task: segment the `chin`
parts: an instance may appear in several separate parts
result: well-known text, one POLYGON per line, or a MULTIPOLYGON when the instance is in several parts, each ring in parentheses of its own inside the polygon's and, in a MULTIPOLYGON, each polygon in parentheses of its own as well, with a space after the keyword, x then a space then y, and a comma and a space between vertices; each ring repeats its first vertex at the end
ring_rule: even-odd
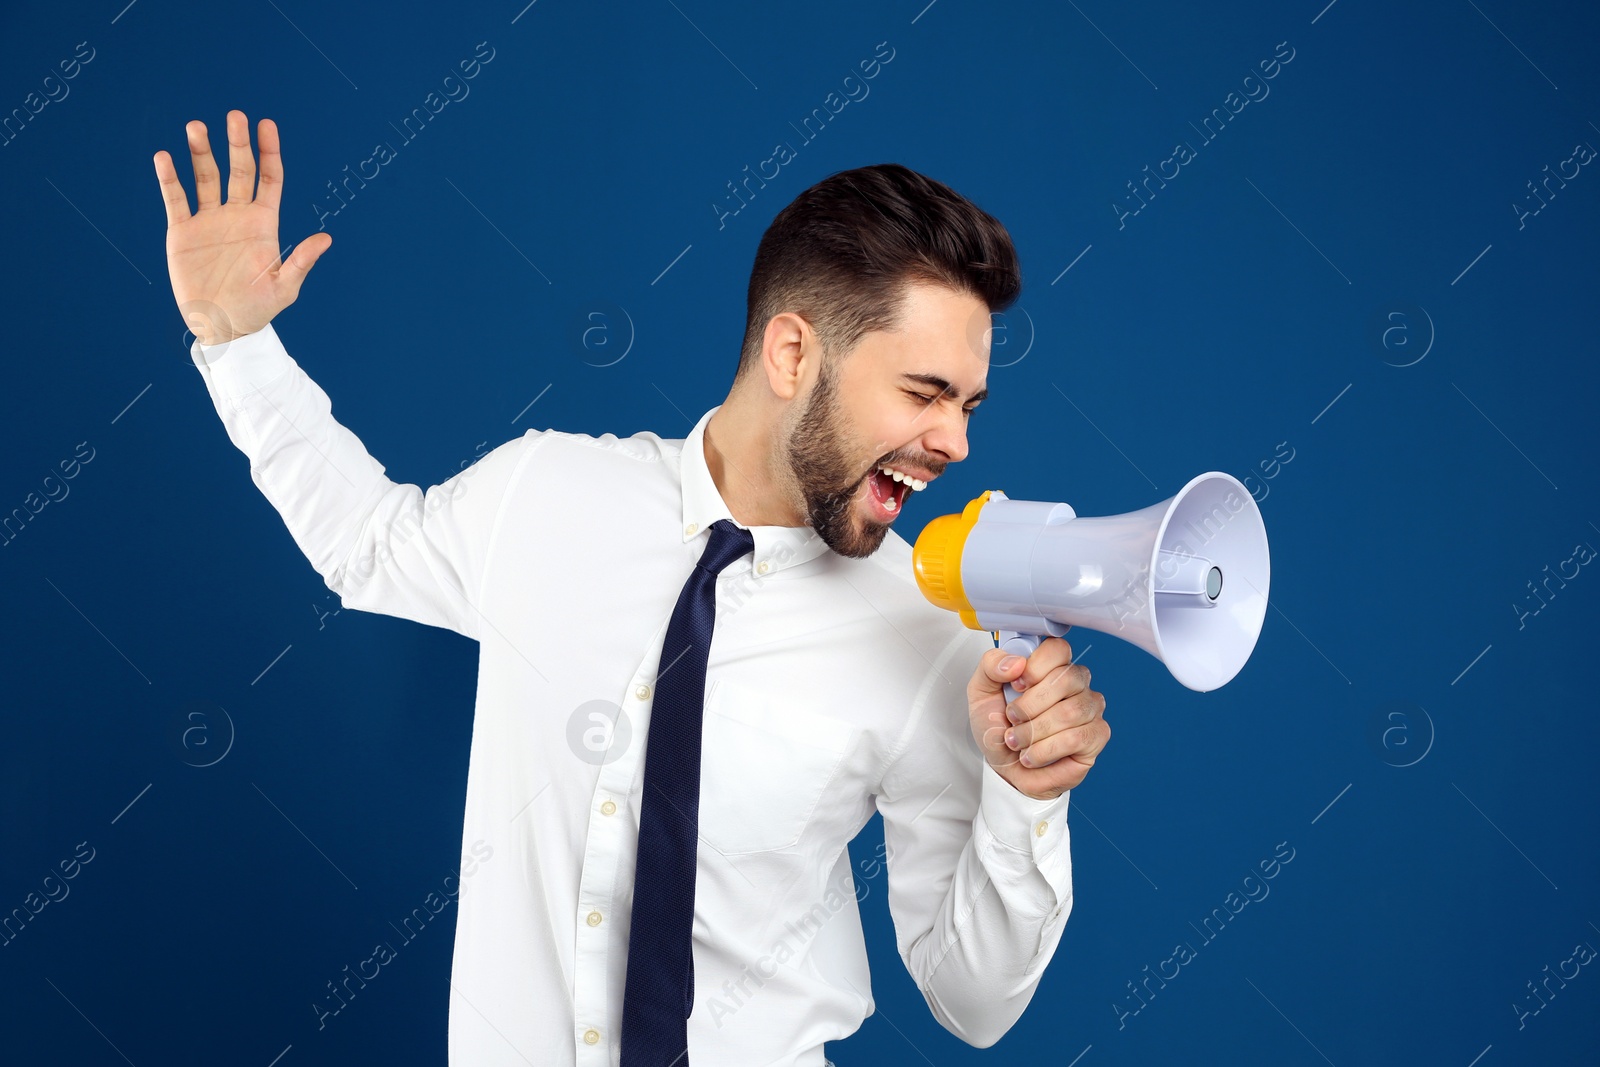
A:
POLYGON ((866 558, 877 551, 889 534, 892 524, 865 518, 854 512, 849 532, 842 537, 836 532, 824 535, 823 539, 830 549, 839 555, 849 558, 866 558))
POLYGON ((850 558, 865 558, 876 552, 888 535, 892 522, 879 521, 872 513, 872 508, 863 495, 861 482, 853 490, 837 492, 808 500, 808 523, 834 554, 850 558))

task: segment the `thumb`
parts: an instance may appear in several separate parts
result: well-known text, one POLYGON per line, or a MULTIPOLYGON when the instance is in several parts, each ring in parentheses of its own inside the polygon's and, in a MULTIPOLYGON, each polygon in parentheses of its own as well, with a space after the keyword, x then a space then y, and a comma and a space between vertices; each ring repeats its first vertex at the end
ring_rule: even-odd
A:
POLYGON ((287 288, 290 302, 295 299, 305 278, 314 264, 332 244, 332 235, 324 232, 312 235, 298 244, 277 272, 280 284, 287 288))
POLYGON ((1020 676, 1027 661, 1024 657, 996 648, 985 652, 968 688, 969 704, 1002 693, 1005 683, 1013 681, 1020 676))

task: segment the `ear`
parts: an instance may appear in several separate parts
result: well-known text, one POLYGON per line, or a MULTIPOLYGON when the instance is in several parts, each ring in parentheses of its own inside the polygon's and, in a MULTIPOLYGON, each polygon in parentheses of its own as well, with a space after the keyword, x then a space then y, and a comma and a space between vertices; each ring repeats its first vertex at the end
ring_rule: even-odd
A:
POLYGON ((823 349, 809 322, 795 312, 783 312, 769 320, 763 339, 761 364, 772 393, 784 400, 793 400, 804 391, 809 380, 817 376, 823 349))

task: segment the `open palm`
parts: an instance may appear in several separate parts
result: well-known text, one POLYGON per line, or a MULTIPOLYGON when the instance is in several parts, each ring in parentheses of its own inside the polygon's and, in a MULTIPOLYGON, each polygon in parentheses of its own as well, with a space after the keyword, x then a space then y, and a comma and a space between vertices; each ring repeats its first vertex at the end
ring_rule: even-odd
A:
POLYGON ((279 259, 278 224, 283 175, 278 133, 271 119, 261 119, 257 129, 261 156, 260 187, 256 192, 256 161, 251 150, 247 117, 235 109, 226 118, 230 168, 226 203, 221 202, 221 178, 202 122, 195 120, 185 126, 196 184, 197 210, 191 215, 186 194, 167 151, 158 151, 153 158, 166 207, 168 225, 166 247, 170 280, 180 312, 199 341, 215 345, 260 329, 294 300, 309 269, 332 242, 331 234, 315 233, 301 242, 284 262, 279 259))

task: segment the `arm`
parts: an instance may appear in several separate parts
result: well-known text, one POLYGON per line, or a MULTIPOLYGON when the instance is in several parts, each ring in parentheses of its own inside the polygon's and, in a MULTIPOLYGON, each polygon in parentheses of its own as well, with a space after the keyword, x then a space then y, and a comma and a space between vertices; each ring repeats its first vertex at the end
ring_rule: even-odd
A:
MULTIPOLYGON (((969 1044, 986 1048, 1000 1039, 1025 1010, 1060 939, 1072 902, 1066 790, 1045 790, 1043 797, 1028 796, 974 749, 988 753, 996 738, 979 736, 976 745, 969 742, 960 712, 969 711, 973 734, 992 710, 991 695, 1004 705, 1000 687, 1016 670, 991 674, 1001 658, 985 634, 965 630, 945 647, 923 693, 904 745, 883 779, 876 804, 884 819, 889 879, 889 904, 901 957, 939 1023, 969 1044), (961 677, 976 659, 979 664, 965 696, 947 677, 961 677)), ((1027 664, 1038 693, 1029 704, 1051 702, 1056 689, 1041 683, 1064 642, 1027 664)))
POLYGON ((354 434, 333 418, 329 397, 286 352, 271 324, 215 346, 196 340, 190 352, 232 443, 249 458, 251 478, 281 516, 298 547, 345 607, 391 615, 449 629, 475 639, 480 635, 479 590, 501 501, 522 460, 541 439, 532 432, 492 450, 479 461, 430 489, 392 482, 354 434))
POLYGON ((191 214, 188 199, 166 151, 153 157, 168 216, 167 257, 174 297, 197 339, 190 352, 232 441, 250 459, 251 477, 281 515, 300 549, 346 606, 409 618, 477 637, 481 618, 475 606, 500 500, 522 460, 540 439, 530 435, 503 445, 472 467, 427 490, 392 482, 355 436, 332 417, 330 400, 287 354, 269 322, 296 298, 309 269, 333 241, 326 233, 313 234, 280 261, 277 219, 284 175, 276 125, 264 118, 259 125, 261 169, 259 193, 246 117, 234 110, 227 116, 230 170, 227 203, 220 203, 220 176, 202 123, 193 120, 186 128, 195 177, 197 210, 191 214))

